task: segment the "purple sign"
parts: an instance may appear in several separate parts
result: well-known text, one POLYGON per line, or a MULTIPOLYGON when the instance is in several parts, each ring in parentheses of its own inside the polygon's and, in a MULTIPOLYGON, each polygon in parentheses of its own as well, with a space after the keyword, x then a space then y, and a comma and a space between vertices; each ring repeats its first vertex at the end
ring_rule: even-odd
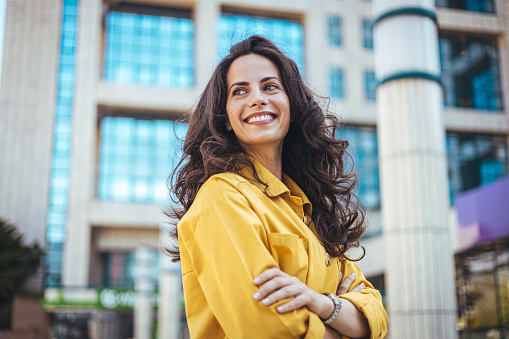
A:
POLYGON ((463 250, 483 242, 509 236, 509 175, 488 185, 474 189, 462 194, 458 195, 455 202, 458 217, 459 237, 459 250, 463 250))

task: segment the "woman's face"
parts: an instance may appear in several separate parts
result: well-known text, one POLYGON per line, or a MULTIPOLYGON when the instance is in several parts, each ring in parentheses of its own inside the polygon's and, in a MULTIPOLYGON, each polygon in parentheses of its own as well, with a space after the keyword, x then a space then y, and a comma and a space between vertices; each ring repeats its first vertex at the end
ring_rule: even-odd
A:
POLYGON ((254 150, 258 153, 276 150, 281 152, 283 140, 289 130, 290 120, 290 105, 288 97, 282 85, 282 81, 277 67, 271 60, 259 55, 251 54, 237 58, 232 64, 227 74, 227 87, 228 95, 226 109, 228 117, 227 129, 233 130, 241 146, 246 150, 254 150))

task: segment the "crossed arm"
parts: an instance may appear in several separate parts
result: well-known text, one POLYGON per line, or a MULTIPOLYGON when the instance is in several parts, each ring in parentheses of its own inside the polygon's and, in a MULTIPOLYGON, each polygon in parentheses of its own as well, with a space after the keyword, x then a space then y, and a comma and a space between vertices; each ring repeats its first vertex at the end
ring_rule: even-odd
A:
MULTIPOLYGON (((324 320, 330 317, 334 310, 334 305, 331 299, 324 295, 316 292, 308 287, 298 279, 287 274, 276 268, 273 268, 265 271, 253 280, 259 288, 253 296, 254 299, 260 301, 264 306, 269 306, 279 301, 294 297, 291 300, 277 307, 278 313, 287 313, 302 307, 306 307, 312 312, 324 320)), ((358 310, 348 299, 342 299, 343 305, 339 316, 335 318, 333 322, 326 326, 324 338, 340 338, 340 333, 349 337, 356 338, 370 337, 370 330, 368 322, 363 313, 358 310)), ((342 281, 342 274, 341 272, 336 294, 340 296, 348 291, 351 285, 355 280, 355 274, 353 273, 348 276, 342 281)), ((358 292, 364 288, 364 283, 361 283, 350 292, 358 292)))

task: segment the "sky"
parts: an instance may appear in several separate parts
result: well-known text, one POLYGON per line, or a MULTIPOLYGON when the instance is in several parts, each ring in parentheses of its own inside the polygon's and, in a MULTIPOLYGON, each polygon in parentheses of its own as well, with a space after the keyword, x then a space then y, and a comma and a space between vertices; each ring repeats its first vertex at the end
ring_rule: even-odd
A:
POLYGON ((2 66, 3 50, 4 40, 5 26, 5 22, 6 6, 7 0, 0 0, 0 91, 1 89, 1 82, 2 76, 1 78, 2 70, 2 66))

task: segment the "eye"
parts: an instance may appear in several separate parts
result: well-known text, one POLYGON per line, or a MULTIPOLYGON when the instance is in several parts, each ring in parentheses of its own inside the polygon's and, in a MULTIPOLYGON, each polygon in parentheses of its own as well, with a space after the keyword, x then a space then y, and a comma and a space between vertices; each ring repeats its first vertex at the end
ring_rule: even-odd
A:
POLYGON ((246 93, 246 91, 242 88, 237 88, 233 90, 232 93, 233 96, 237 95, 241 95, 246 93))
POLYGON ((264 88, 264 90, 272 90, 280 88, 275 84, 273 83, 269 83, 271 84, 267 84, 264 88))

